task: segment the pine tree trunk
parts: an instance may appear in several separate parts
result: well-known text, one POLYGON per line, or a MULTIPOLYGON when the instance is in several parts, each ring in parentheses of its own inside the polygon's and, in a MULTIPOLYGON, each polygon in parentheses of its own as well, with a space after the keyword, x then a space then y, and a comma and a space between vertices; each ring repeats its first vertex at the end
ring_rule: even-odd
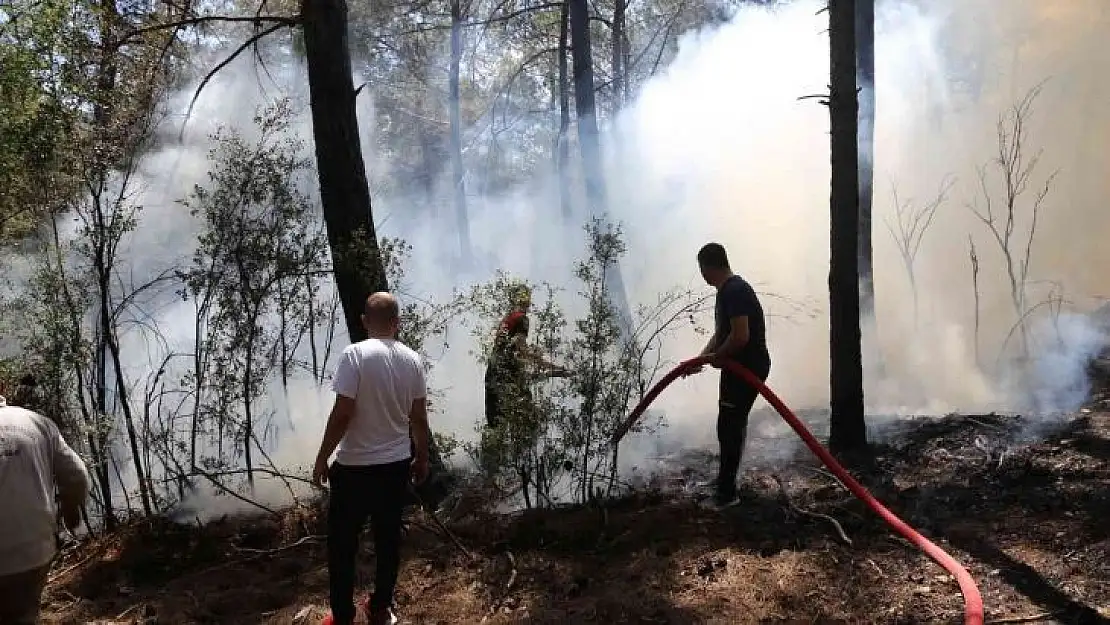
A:
POLYGON ((875 315, 873 266, 872 227, 875 108, 874 23, 874 0, 856 0, 855 16, 856 52, 859 101, 858 124, 859 190, 859 248, 860 298, 861 316, 869 324, 875 315))
POLYGON ((360 320, 365 299, 371 292, 389 290, 378 246, 364 161, 361 152, 350 56, 348 46, 348 10, 345 0, 303 0, 302 9, 315 149, 317 161, 321 200, 337 288, 351 342, 359 341, 367 337, 360 320))
POLYGON ((858 252, 859 226, 859 198, 855 32, 854 0, 829 0, 830 23, 831 79, 830 108, 831 136, 831 249, 829 282, 830 296, 831 414, 830 446, 837 451, 853 451, 866 447, 861 345, 858 252))
POLYGON ((569 43, 569 10, 570 0, 564 0, 561 10, 558 55, 558 96, 560 115, 559 127, 556 141, 557 169, 560 183, 559 187, 562 215, 568 222, 573 215, 573 203, 570 187, 568 134, 570 123, 570 92, 568 59, 569 43))
MULTIPOLYGON (((586 0, 568 0, 570 33, 573 52, 573 70, 579 145, 581 152, 590 217, 608 217, 607 200, 603 173, 595 94, 591 38, 589 28, 589 6, 586 0)), ((609 292, 620 319, 622 333, 627 337, 631 335, 632 321, 627 295, 618 263, 613 263, 607 269, 606 278, 609 292)))
POLYGON ((471 246, 464 176, 465 174, 462 156, 460 85, 460 68, 462 52, 462 37, 463 19, 460 0, 451 0, 452 25, 451 30, 451 52, 449 74, 449 107, 451 155, 454 199, 456 214, 456 226, 458 233, 460 249, 460 259, 464 267, 469 265, 471 257, 471 246))

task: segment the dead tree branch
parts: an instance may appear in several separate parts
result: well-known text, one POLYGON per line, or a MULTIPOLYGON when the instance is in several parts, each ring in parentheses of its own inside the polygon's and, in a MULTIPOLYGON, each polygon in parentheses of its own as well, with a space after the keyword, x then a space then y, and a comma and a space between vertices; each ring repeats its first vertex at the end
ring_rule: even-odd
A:
POLYGON ((1034 87, 1016 104, 999 116, 996 127, 997 137, 997 153, 987 164, 978 168, 978 195, 966 204, 969 211, 988 228, 1002 255, 1010 289, 1010 296, 1021 332, 1023 355, 1027 355, 1029 347, 1024 321, 1027 306, 1026 291, 1033 245, 1040 211, 1059 170, 1049 173, 1030 201, 1025 199, 1033 173, 1040 161, 1043 149, 1030 152, 1028 145, 1028 126, 1033 106, 1043 87, 1044 81, 1034 87), (1024 246, 1013 239, 1022 213, 1026 214, 1027 228, 1024 246), (999 198, 993 198, 988 180, 988 166, 1000 179, 999 198))
POLYGON ((830 515, 809 511, 801 508, 794 503, 790 498, 784 483, 782 479, 776 474, 771 476, 777 484, 788 507, 796 513, 813 518, 825 520, 833 526, 841 539, 849 546, 853 544, 851 539, 847 535, 838 521, 830 515))
POLYGON ((184 135, 184 128, 190 117, 195 104, 204 88, 217 73, 236 59, 239 55, 265 37, 283 28, 287 28, 297 23, 278 23, 255 34, 239 46, 224 60, 207 73, 198 86, 191 99, 185 114, 180 135, 184 135))
POLYGON ((935 197, 923 204, 916 204, 911 200, 901 201, 896 185, 891 183, 894 206, 894 221, 884 217, 884 222, 899 251, 911 288, 913 303, 914 323, 916 328, 919 315, 919 297, 916 272, 916 259, 923 239, 934 220, 938 208, 947 198, 948 194, 955 182, 955 178, 948 174, 942 181, 938 192, 935 197))
POLYGON ((156 24, 132 30, 119 39, 116 43, 117 49, 126 45, 140 41, 144 35, 165 30, 170 30, 193 26, 198 26, 211 23, 248 23, 258 25, 269 23, 284 26, 294 26, 300 23, 300 16, 199 16, 175 21, 156 24))

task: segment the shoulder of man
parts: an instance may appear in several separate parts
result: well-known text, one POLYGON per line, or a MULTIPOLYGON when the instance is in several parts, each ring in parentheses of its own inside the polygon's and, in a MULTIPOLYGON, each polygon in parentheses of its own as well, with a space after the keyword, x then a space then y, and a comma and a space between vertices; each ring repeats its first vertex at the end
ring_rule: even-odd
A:
POLYGON ((61 436, 60 430, 53 420, 35 411, 18 406, 6 405, 0 408, 6 418, 0 420, 0 426, 7 426, 24 429, 30 427, 42 435, 45 440, 52 441, 57 437, 61 436))
POLYGON ((402 342, 398 341, 397 345, 401 354, 413 363, 422 367, 423 363, 423 357, 415 350, 402 342))

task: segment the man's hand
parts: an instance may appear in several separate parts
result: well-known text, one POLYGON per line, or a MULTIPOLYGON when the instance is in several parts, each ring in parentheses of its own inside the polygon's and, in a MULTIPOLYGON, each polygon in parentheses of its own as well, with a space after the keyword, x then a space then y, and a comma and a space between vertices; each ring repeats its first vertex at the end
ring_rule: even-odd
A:
POLYGON ((417 486, 422 485, 429 475, 429 461, 427 456, 417 456, 412 461, 410 469, 410 476, 413 484, 417 486))
POLYGON ((688 368, 682 373, 683 377, 687 377, 691 375, 695 375, 701 373, 705 367, 702 365, 697 365, 688 368))
POLYGON ((326 458, 317 458, 313 473, 312 481, 315 486, 320 487, 327 483, 329 470, 326 458))

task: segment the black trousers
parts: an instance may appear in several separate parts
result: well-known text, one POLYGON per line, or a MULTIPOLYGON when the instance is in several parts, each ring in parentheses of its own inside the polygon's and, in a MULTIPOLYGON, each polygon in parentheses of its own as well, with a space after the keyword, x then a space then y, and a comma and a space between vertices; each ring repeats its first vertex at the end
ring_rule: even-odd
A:
POLYGON ((330 491, 327 544, 331 611, 336 625, 353 623, 357 611, 353 602, 358 545, 361 531, 369 516, 373 533, 376 562, 375 588, 369 609, 375 612, 391 606, 400 565, 400 548, 402 532, 402 517, 407 495, 411 459, 382 465, 352 466, 333 463, 329 472, 330 491))
MULTIPOLYGON (((759 392, 742 379, 722 369, 719 387, 719 408, 717 424, 717 432, 720 449, 720 463, 717 484, 718 495, 731 498, 736 492, 736 480, 741 462, 750 413, 759 392)), ((750 370, 763 381, 768 377, 770 368, 769 364, 764 366, 748 366, 750 370)))

